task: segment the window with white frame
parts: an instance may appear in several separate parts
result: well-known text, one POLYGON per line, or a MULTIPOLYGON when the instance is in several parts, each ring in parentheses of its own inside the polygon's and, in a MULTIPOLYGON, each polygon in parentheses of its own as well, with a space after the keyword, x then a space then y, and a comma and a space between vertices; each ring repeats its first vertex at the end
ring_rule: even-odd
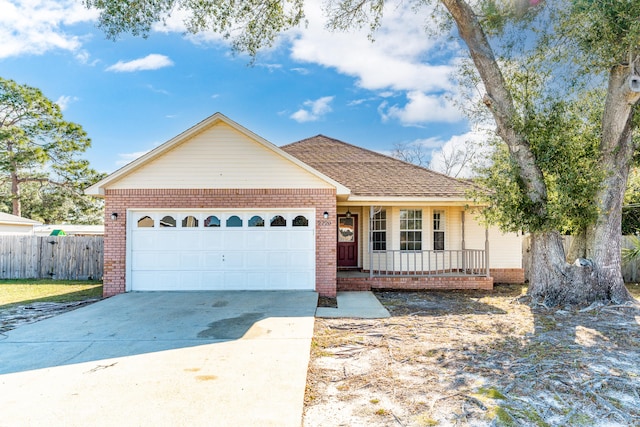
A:
POLYGON ((422 210, 403 210, 400 210, 400 250, 422 250, 422 210))
POLYGON ((440 210, 433 210, 433 250, 445 250, 445 215, 444 211, 440 210))
POLYGON ((374 214, 371 225, 372 229, 372 238, 373 250, 386 250, 386 210, 382 209, 374 214))

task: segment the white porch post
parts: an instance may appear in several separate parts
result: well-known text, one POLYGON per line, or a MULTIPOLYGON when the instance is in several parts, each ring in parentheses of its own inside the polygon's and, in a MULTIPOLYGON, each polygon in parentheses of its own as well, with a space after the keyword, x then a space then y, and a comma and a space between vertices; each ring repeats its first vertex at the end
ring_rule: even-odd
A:
POLYGON ((374 206, 370 204, 369 221, 369 240, 368 244, 369 258, 369 277, 373 279, 373 226, 374 210, 374 206))
POLYGON ((467 255, 465 249, 466 249, 465 234, 465 212, 463 211, 461 212, 462 234, 462 240, 461 244, 462 254, 462 269, 466 274, 467 264, 467 255))
POLYGON ((489 259, 490 261, 489 254, 489 233, 488 226, 486 226, 485 229, 485 252, 486 272, 486 277, 490 277, 490 264, 489 259))

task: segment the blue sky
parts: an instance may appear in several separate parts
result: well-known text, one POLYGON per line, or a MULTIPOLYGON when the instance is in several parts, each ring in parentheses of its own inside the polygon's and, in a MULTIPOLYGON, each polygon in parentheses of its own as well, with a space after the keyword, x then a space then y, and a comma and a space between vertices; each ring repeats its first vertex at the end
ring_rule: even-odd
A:
POLYGON ((216 112, 220 112, 275 144, 282 145, 320 133, 377 151, 389 152, 397 142, 421 144, 436 154, 445 144, 449 147, 469 137, 469 125, 449 99, 456 96, 456 88, 449 78, 454 68, 456 46, 442 40, 431 39, 424 34, 424 18, 401 6, 389 10, 374 43, 368 41, 366 30, 347 33, 332 33, 324 30, 324 19, 317 2, 307 3, 308 27, 290 31, 270 50, 260 53, 252 67, 248 56, 232 54, 227 43, 213 33, 185 36, 181 16, 173 16, 165 26, 155 28, 147 39, 124 36, 116 42, 110 41, 95 26, 97 13, 85 10, 78 0, 0 0, 0 76, 42 89, 45 95, 61 105, 66 119, 81 124, 92 139, 92 147, 85 155, 95 169, 109 173, 216 112))

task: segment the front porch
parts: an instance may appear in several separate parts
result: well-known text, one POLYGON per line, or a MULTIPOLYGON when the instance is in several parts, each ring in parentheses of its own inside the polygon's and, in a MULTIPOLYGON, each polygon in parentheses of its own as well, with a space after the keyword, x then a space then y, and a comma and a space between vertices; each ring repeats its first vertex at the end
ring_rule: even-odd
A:
POLYGON ((489 229, 472 218, 466 218, 467 208, 462 206, 423 205, 419 206, 354 206, 338 207, 337 291, 349 291, 381 289, 481 289, 492 290, 494 282, 500 282, 500 274, 489 261, 489 229))
POLYGON ((486 250, 462 250, 414 251, 386 250, 370 252, 371 268, 367 270, 337 270, 337 291, 367 291, 375 289, 404 289, 408 290, 425 289, 435 290, 468 289, 482 289, 489 290, 493 289, 494 280, 491 276, 488 267, 486 250))

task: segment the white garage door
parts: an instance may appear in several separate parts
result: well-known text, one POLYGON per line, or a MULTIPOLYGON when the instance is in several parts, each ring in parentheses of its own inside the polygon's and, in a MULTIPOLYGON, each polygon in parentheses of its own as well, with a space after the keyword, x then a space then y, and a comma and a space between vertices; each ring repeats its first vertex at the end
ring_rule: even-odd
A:
POLYGON ((155 290, 315 290, 315 213, 311 210, 239 210, 179 211, 129 211, 128 216, 128 255, 127 270, 129 289, 134 291, 155 290))

